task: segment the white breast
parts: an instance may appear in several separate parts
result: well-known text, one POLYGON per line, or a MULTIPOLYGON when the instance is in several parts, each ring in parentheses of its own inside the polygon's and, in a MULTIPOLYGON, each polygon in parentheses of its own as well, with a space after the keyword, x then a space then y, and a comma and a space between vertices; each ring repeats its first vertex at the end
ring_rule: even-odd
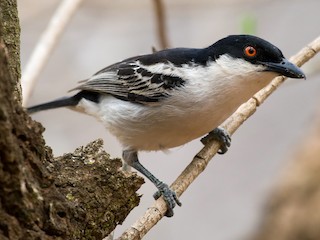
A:
MULTIPOLYGON (((80 101, 79 107, 89 114, 98 118, 112 134, 116 136, 125 148, 150 151, 153 150, 161 150, 178 146, 186 143, 207 133, 217 127, 243 103, 262 87, 269 83, 275 74, 259 71, 258 67, 241 60, 237 62, 233 59, 234 66, 226 68, 223 66, 230 66, 230 57, 226 56, 222 56, 218 60, 205 69, 201 66, 197 66, 178 68, 174 74, 188 80, 183 88, 179 88, 173 92, 171 96, 161 101, 161 103, 154 106, 148 105, 137 104, 117 99, 111 96, 107 95, 102 98, 99 104, 94 103, 84 99, 80 101)), ((160 72, 162 66, 158 66, 160 72)))

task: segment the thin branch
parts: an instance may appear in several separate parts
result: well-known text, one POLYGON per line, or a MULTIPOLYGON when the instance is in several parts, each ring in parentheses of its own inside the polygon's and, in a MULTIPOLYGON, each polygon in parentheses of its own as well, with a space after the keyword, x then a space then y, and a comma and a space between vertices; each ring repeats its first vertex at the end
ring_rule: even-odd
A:
POLYGON ((169 47, 169 43, 167 35, 167 31, 165 21, 166 17, 165 16, 165 8, 162 0, 154 0, 154 8, 156 16, 157 32, 160 45, 161 50, 162 49, 165 49, 169 47))
POLYGON ((23 93, 23 105, 25 106, 30 97, 34 87, 37 79, 50 56, 53 50, 61 36, 64 30, 79 6, 82 0, 64 0, 59 6, 51 20, 47 28, 43 34, 31 56, 29 61, 23 74, 21 81, 23 93))
MULTIPOLYGON (((174 182, 170 187, 175 190, 178 196, 181 196, 182 194, 189 186, 200 174, 206 167, 209 162, 219 149, 219 144, 215 141, 209 141, 202 149, 174 182)), ((231 134, 232 134, 256 111, 257 107, 261 105, 267 97, 277 89, 286 78, 284 77, 276 77, 270 84, 257 93, 249 100, 238 108, 238 110, 225 121, 222 126, 231 134)), ((159 198, 145 213, 142 217, 138 220, 118 238, 118 240, 131 239, 137 240, 142 238, 164 215, 167 209, 166 205, 163 198, 159 198)), ((299 66, 302 65, 316 55, 320 50, 320 36, 304 48, 298 53, 290 59, 294 63, 299 66)))

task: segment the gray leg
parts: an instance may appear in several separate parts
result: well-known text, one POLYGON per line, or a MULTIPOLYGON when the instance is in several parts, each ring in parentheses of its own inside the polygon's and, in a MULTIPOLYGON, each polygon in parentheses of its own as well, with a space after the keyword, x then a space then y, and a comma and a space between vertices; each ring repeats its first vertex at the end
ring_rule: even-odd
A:
POLYGON ((154 196, 156 200, 158 198, 162 195, 167 204, 167 211, 165 215, 168 217, 172 217, 174 213, 173 214, 173 209, 177 203, 177 205, 181 206, 181 203, 178 198, 175 192, 169 188, 169 186, 158 179, 151 173, 139 162, 137 154, 137 151, 131 150, 124 150, 123 153, 123 158, 126 163, 130 166, 134 168, 146 177, 157 187, 158 191, 154 196))
POLYGON ((223 154, 227 152, 228 151, 228 147, 230 147, 231 143, 231 139, 230 135, 224 128, 218 127, 217 127, 208 134, 208 135, 201 139, 202 144, 206 144, 208 141, 215 140, 219 142, 221 146, 218 152, 219 154, 223 154))

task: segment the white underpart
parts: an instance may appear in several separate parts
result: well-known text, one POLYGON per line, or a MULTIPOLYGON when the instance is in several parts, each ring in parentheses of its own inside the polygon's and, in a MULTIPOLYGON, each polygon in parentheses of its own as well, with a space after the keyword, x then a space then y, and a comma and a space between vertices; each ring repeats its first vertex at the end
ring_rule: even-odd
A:
POLYGON ((151 66, 142 66, 150 72, 168 74, 186 79, 185 86, 172 91, 170 96, 156 105, 148 105, 136 104, 120 100, 108 95, 102 98, 101 102, 97 104, 84 99, 79 104, 79 108, 84 110, 85 112, 98 118, 112 134, 116 136, 122 144, 125 149, 142 150, 150 151, 155 150, 162 150, 182 145, 194 139, 202 136, 217 127, 243 103, 251 97, 259 90, 270 82, 277 74, 263 71, 264 67, 251 64, 245 60, 235 59, 227 55, 223 55, 218 59, 205 67, 197 65, 186 65, 181 67, 169 66, 167 64, 161 63, 151 66))

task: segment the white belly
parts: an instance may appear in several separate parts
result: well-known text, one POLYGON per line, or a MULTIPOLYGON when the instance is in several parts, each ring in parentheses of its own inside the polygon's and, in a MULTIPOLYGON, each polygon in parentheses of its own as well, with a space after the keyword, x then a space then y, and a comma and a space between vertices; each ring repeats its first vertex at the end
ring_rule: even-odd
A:
POLYGON ((99 118, 110 132, 117 137, 124 147, 140 150, 162 150, 182 145, 209 132, 220 124, 223 120, 223 116, 220 114, 208 109, 200 111, 195 111, 195 107, 186 108, 182 109, 176 106, 164 105, 151 107, 138 104, 134 104, 116 99, 112 97, 106 97, 100 104, 104 106, 100 113, 99 118))

